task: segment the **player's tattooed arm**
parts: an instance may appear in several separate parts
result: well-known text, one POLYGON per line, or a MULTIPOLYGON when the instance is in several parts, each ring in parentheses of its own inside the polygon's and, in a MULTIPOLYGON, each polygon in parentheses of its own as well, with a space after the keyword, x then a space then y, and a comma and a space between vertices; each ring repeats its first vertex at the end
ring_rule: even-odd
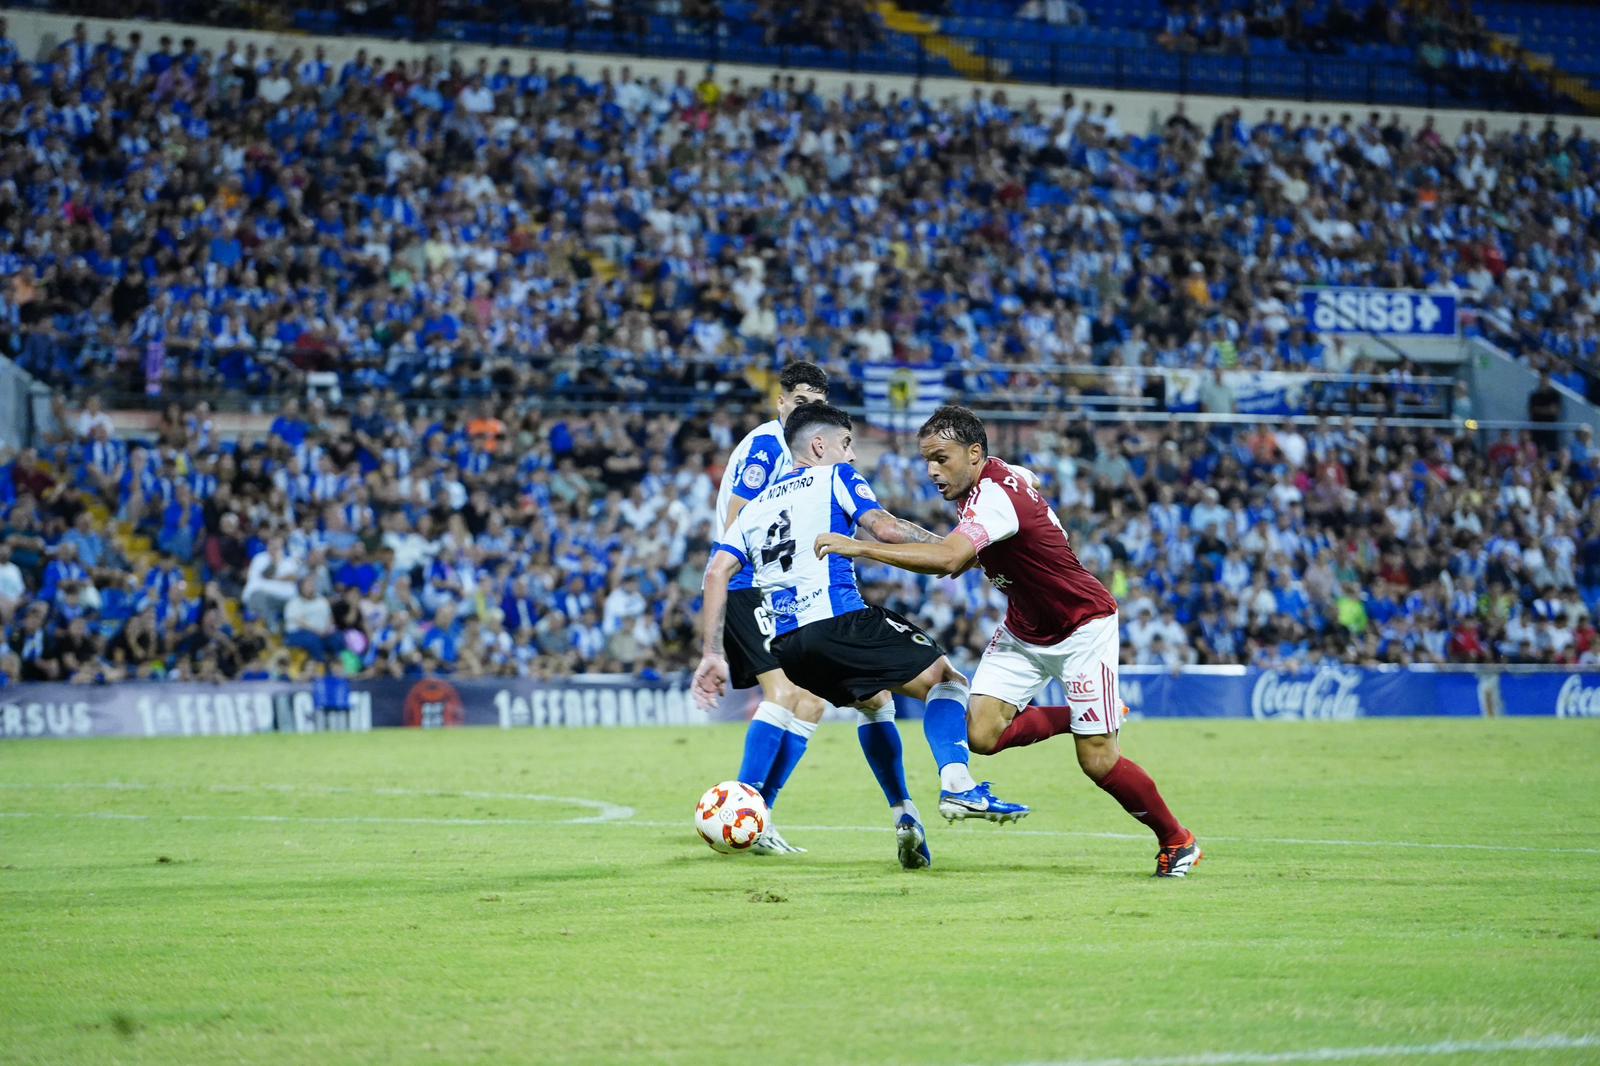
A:
POLYGON ((709 708, 719 700, 726 690, 729 674, 724 645, 724 626, 729 582, 741 567, 734 556, 724 551, 715 551, 707 572, 701 613, 702 633, 702 658, 695 671, 691 685, 692 694, 699 707, 709 708))
POLYGON ((914 572, 942 576, 954 576, 968 569, 976 559, 976 548, 972 540, 962 533, 956 532, 946 537, 928 541, 874 544, 833 533, 821 534, 813 548, 818 559, 833 555, 870 559, 914 572))
POLYGON ((895 517, 885 510, 875 508, 862 517, 861 524, 875 539, 884 544, 933 544, 943 539, 936 534, 906 519, 895 517))

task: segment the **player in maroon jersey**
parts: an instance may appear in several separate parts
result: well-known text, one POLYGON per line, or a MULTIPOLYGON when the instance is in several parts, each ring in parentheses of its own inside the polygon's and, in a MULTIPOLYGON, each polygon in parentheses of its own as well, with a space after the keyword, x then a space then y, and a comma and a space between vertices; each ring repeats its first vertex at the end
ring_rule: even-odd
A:
POLYGON ((814 547, 819 557, 833 554, 871 559, 920 573, 954 576, 977 564, 1008 598, 1007 616, 985 650, 970 687, 967 736, 972 751, 989 754, 1071 730, 1083 772, 1158 836, 1157 876, 1184 877, 1203 856, 1193 834, 1173 816, 1147 772, 1120 753, 1118 741, 1122 707, 1118 693, 1119 625, 1115 598, 1078 560, 1054 511, 1038 492, 1033 474, 990 456, 984 423, 963 406, 944 406, 919 431, 919 446, 932 481, 946 500, 963 500, 959 523, 950 535, 935 544, 877 544, 837 534, 820 535, 814 547), (1052 678, 1062 682, 1069 703, 1064 707, 1028 707, 1032 699, 1052 678))

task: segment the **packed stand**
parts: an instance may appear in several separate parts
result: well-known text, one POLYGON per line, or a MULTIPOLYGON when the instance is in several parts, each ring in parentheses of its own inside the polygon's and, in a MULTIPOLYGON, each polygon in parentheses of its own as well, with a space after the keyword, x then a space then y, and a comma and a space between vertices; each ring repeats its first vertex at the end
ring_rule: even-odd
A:
POLYGON ((1409 128, 1379 115, 1320 122, 1284 110, 1252 125, 1235 113, 1201 129, 1179 108, 1154 129, 1129 128, 1111 104, 1065 96, 1053 104, 1017 103, 1000 89, 936 103, 873 90, 826 101, 806 79, 776 75, 762 87, 680 72, 671 85, 620 69, 594 83, 545 65, 392 63, 371 55, 334 65, 320 48, 225 50, 111 34, 99 42, 80 34, 43 65, 0 69, 0 115, 15 133, 0 160, 0 239, 10 281, 0 299, 0 344, 45 379, 114 392, 269 394, 331 373, 345 395, 392 388, 404 397, 475 397, 548 383, 633 381, 696 364, 711 374, 803 356, 834 366, 896 360, 1013 377, 1007 367, 1120 361, 1136 366, 1348 369, 1356 355, 1309 335, 1295 311, 1295 287, 1308 282, 1455 289, 1481 307, 1480 329, 1537 363, 1558 356, 1587 368, 1595 356, 1595 141, 1550 125, 1490 136, 1483 120, 1409 128))
MULTIPOLYGON (((555 678, 579 672, 662 674, 691 665, 720 464, 763 405, 742 385, 710 415, 562 414, 483 405, 436 417, 367 395, 343 411, 287 404, 264 441, 238 445, 219 439, 207 408, 168 410, 155 437, 129 446, 113 438, 97 403, 62 419, 68 433, 0 464, 0 619, 6 627, 0 674, 7 681, 199 680, 447 675, 555 678)), ((1045 424, 995 429, 994 451, 1037 471, 1083 559, 1120 600, 1129 663, 1238 663, 1287 668, 1324 662, 1600 662, 1591 614, 1600 602, 1600 507, 1593 503, 1600 458, 1587 434, 1567 445, 1531 436, 1457 437, 1435 430, 1361 429, 1341 419, 1301 428, 1093 425, 1063 416, 1045 424)), ((1004 611, 1004 599, 976 573, 946 582, 870 565, 861 570, 867 595, 921 621, 970 669, 1004 611)), ((944 533, 955 517, 933 491, 910 443, 903 436, 863 467, 889 508, 944 533)))
MULTIPOLYGON (((127 444, 117 439, 97 402, 62 420, 69 433, 41 449, 8 456, 0 474, 6 521, 0 539, 0 606, 12 655, 0 667, 7 680, 103 682, 140 678, 209 680, 282 678, 292 669, 370 677, 446 674, 560 677, 580 672, 657 674, 685 663, 696 644, 693 612, 709 547, 718 465, 737 438, 726 411, 696 420, 622 413, 541 415, 487 405, 437 417, 412 415, 369 394, 343 412, 286 403, 265 441, 241 444, 220 440, 207 407, 168 409, 156 438, 127 444)), ((728 395, 734 408, 753 394, 744 387, 728 395)))

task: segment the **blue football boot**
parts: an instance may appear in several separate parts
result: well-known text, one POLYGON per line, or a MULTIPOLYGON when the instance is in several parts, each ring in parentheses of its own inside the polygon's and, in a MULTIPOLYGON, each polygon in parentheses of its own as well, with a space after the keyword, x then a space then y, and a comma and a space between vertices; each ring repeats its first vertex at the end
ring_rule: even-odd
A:
POLYGON ((993 795, 990 782, 982 782, 974 788, 962 792, 940 791, 939 813, 950 822, 965 819, 982 819, 1000 823, 1018 821, 1030 814, 1032 809, 1024 805, 1004 802, 993 795))
POLYGON ((931 867, 931 855, 926 842, 926 835, 922 825, 910 814, 902 814, 897 823, 896 830, 898 858, 903 868, 910 870, 931 867))

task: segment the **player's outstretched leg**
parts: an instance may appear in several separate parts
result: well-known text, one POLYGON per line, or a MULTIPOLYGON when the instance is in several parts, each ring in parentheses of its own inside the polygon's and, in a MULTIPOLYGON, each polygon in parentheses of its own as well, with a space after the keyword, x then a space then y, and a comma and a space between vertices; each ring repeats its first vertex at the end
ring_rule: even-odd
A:
POLYGON ((869 708, 859 708, 858 738, 864 755, 889 804, 896 831, 898 859, 905 869, 931 867, 931 856, 918 810, 909 795, 904 772, 902 742, 894 721, 895 711, 892 700, 885 693, 869 708))
POLYGON ((1013 709, 990 696, 969 697, 966 683, 942 682, 929 689, 924 724, 929 744, 940 763, 941 789, 940 812, 947 820, 980 819, 1002 823, 1019 820, 1032 812, 1026 805, 1005 802, 993 795, 991 782, 978 783, 972 777, 968 763, 972 749, 970 715, 992 703, 1008 712, 1013 709))
POLYGON ((939 810, 947 820, 981 819, 1002 823, 1019 820, 1031 812, 1027 806, 1006 802, 993 795, 991 782, 975 782, 969 768, 970 752, 967 736, 967 711, 968 687, 965 682, 948 681, 933 686, 929 691, 925 710, 924 729, 930 747, 940 765, 941 790, 939 810))
POLYGON ((1165 803, 1153 779, 1136 763, 1122 756, 1115 733, 1100 735, 1075 735, 1079 763, 1085 774, 1120 803, 1127 812, 1154 832, 1159 846, 1155 875, 1163 877, 1185 877, 1204 856, 1194 835, 1177 820, 1165 803))
MULTIPOLYGON (((813 695, 792 685, 780 671, 773 671, 760 676, 765 697, 749 725, 739 780, 759 790, 771 812, 783 787, 803 756, 825 709, 825 703, 813 695)), ((751 850, 757 854, 798 854, 806 850, 788 843, 769 818, 768 826, 751 850)))
POLYGON ((763 700, 748 724, 738 780, 759 791, 764 789, 784 740, 788 726, 794 717, 791 710, 773 701, 763 700))

